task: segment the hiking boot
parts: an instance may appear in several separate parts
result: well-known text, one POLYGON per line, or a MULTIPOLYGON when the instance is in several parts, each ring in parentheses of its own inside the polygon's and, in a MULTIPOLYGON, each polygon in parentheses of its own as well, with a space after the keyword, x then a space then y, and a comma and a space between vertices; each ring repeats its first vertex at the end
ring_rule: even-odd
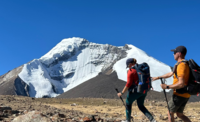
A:
POLYGON ((131 122, 128 120, 123 120, 120 122, 131 122))
POLYGON ((152 120, 150 121, 152 122, 158 122, 154 119, 152 120))

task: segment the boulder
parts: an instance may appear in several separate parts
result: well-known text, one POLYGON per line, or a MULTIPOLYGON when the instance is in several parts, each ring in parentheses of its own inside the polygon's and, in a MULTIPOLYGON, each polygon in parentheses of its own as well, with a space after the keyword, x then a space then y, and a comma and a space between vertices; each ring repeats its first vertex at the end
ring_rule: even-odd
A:
POLYGON ((40 112, 36 111, 30 111, 32 112, 28 112, 27 114, 19 116, 13 119, 12 122, 23 122, 21 121, 26 122, 49 122, 49 119, 42 115, 40 112))

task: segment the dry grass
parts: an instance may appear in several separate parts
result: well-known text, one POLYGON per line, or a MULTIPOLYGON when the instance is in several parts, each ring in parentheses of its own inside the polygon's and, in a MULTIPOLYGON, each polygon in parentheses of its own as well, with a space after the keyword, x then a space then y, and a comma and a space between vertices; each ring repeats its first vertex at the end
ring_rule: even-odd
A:
MULTIPOLYGON (((63 108, 71 110, 76 110, 84 112, 82 113, 93 114, 106 114, 109 116, 120 116, 120 117, 125 119, 125 108, 123 105, 121 100, 119 99, 113 99, 93 98, 81 98, 65 99, 47 98, 44 98, 40 99, 36 99, 36 101, 40 101, 51 106, 58 108, 63 108), (74 103, 78 104, 76 106, 72 106, 70 105, 74 103)), ((165 101, 161 102, 149 101, 145 101, 145 105, 149 111, 155 115, 156 120, 157 120, 160 122, 166 122, 167 116, 167 110, 168 110, 166 105, 167 105, 165 101), (162 118, 166 119, 164 120, 160 119, 162 118)), ((185 109, 185 113, 192 121, 193 122, 200 122, 200 116, 199 118, 200 110, 200 104, 196 102, 197 103, 188 103, 185 109)), ((145 118, 142 112, 140 112, 140 111, 136 105, 136 102, 133 103, 132 111, 132 115, 134 118, 135 119, 145 119, 146 117, 145 118)), ((177 118, 176 121, 180 121, 181 120, 177 118)))
MULTIPOLYGON (((115 106, 103 105, 99 106, 91 105, 79 105, 73 106, 66 104, 68 105, 58 104, 47 104, 49 105, 58 108, 63 108, 67 109, 74 110, 82 111, 83 113, 92 114, 98 114, 96 113, 103 114, 108 114, 108 116, 120 116, 125 119, 125 107, 123 106, 115 106)), ((163 118, 167 119, 167 108, 163 106, 146 106, 149 111, 155 115, 156 120, 158 120, 160 122, 166 122, 166 120, 165 120, 159 119, 163 117, 163 118)), ((195 108, 191 108, 187 107, 185 111, 185 112, 187 111, 189 112, 185 113, 192 121, 193 122, 199 122, 200 120, 199 116, 200 112, 200 107, 193 109, 195 108)), ((135 119, 140 119, 145 118, 143 114, 140 111, 137 106, 133 106, 132 109, 132 115, 134 118, 135 119)), ((178 121, 179 121, 179 119, 175 119, 178 121)))

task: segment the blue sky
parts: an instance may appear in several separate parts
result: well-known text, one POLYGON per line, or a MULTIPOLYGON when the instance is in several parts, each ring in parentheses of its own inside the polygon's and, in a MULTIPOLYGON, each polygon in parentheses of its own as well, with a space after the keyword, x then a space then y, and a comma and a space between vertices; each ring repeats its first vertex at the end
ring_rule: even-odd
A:
POLYGON ((200 57, 199 53, 200 41, 200 0, 119 0, 0 0, 0 51, 1 55, 0 68, 0 75, 4 74, 9 71, 34 59, 39 58, 45 54, 64 38, 77 37, 84 38, 92 42, 104 44, 109 44, 117 46, 123 46, 126 44, 131 44, 145 51, 149 55, 171 66, 173 66, 176 62, 173 57, 173 53, 169 50, 181 45, 187 46, 188 52, 186 58, 188 59, 193 58, 200 65, 200 57))

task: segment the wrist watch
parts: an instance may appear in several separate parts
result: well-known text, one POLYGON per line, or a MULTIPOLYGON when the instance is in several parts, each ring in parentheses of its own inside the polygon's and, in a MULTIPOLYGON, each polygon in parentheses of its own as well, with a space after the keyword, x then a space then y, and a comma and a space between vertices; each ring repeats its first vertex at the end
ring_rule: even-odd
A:
POLYGON ((123 95, 122 91, 121 94, 123 95))
POLYGON ((166 86, 167 89, 169 89, 169 86, 166 86))

